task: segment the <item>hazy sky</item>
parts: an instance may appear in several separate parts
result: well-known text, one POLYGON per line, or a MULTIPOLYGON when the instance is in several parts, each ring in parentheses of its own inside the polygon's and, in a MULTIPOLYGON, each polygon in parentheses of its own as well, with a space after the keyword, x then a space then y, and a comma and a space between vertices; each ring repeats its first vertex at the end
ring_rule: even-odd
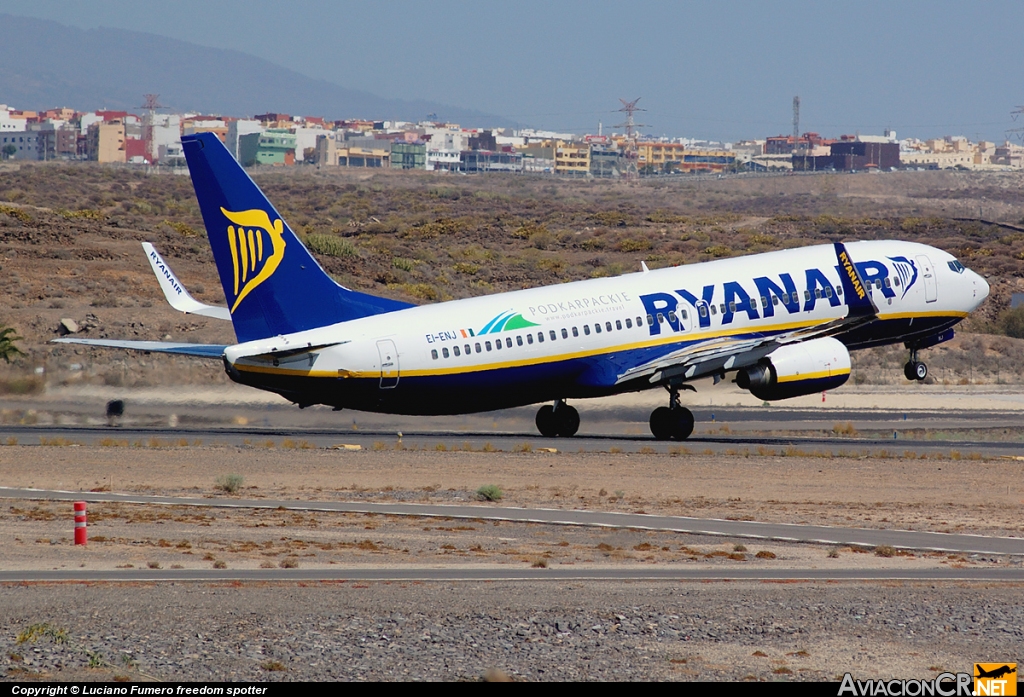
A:
POLYGON ((150 32, 200 44, 248 52, 310 76, 391 98, 421 98, 502 115, 536 127, 594 133, 600 121, 608 129, 624 120, 618 98, 641 98, 639 119, 650 134, 732 140, 792 132, 792 96, 801 96, 801 130, 836 136, 843 133, 879 134, 889 127, 901 136, 931 137, 952 134, 1002 141, 1007 129, 1024 126, 1009 115, 1024 99, 1024 1, 809 2, 804 0, 687 2, 576 0, 473 2, 455 0, 368 2, 229 0, 0 0, 0 12, 48 19, 83 28, 103 26, 150 32))

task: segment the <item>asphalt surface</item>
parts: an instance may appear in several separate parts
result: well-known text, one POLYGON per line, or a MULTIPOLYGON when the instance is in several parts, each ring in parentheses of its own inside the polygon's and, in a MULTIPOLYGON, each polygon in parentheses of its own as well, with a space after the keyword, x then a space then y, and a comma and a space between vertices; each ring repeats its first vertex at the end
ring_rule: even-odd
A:
POLYGON ((440 505, 275 499, 195 498, 132 495, 106 492, 75 492, 1 487, 0 498, 39 500, 77 500, 95 503, 110 502, 162 505, 301 510, 389 515, 528 522, 545 524, 644 529, 739 538, 875 547, 886 545, 902 549, 996 555, 1024 555, 1024 538, 995 537, 926 532, 769 523, 627 513, 548 509, 531 509, 478 505, 440 505))
MULTIPOLYGON (((382 441, 390 445, 399 440, 408 448, 433 449, 440 444, 478 450, 487 447, 510 452, 524 446, 588 452, 608 452, 612 447, 624 452, 647 452, 666 453, 681 447, 721 453, 739 448, 770 448, 827 449, 835 451, 912 451, 915 455, 956 451, 987 456, 1024 455, 1024 443, 1016 441, 951 440, 923 440, 908 437, 905 431, 921 426, 887 426, 885 438, 820 436, 770 436, 738 433, 694 436, 682 442, 655 440, 650 434, 636 435, 625 433, 583 434, 570 438, 545 438, 534 432, 406 430, 387 428, 349 430, 341 429, 254 427, 115 427, 48 425, 0 425, 0 442, 13 441, 20 445, 44 444, 60 440, 91 445, 108 439, 147 442, 152 439, 171 441, 185 440, 210 445, 239 445, 271 439, 298 439, 320 448, 348 444, 370 449, 382 441)), ((801 430, 829 431, 835 421, 830 418, 827 424, 819 422, 798 422, 790 426, 772 422, 758 422, 759 430, 786 429, 799 426, 801 430)), ((1019 421, 1005 421, 1005 428, 1019 428, 1019 421)), ((976 428, 993 428, 993 422, 980 422, 976 428)), ((965 428, 964 422, 954 426, 952 421, 946 428, 965 428)))

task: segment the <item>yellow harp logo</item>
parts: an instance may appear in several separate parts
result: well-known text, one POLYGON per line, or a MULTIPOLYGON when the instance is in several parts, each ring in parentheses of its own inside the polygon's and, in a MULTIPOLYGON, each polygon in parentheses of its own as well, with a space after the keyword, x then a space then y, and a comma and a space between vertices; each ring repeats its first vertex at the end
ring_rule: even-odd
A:
POLYGON ((227 225, 228 238, 233 267, 233 279, 234 301, 231 307, 232 314, 248 294, 273 274, 283 259, 285 247, 285 241, 283 237, 283 223, 281 219, 277 219, 272 222, 265 211, 258 209, 234 212, 221 208, 222 214, 235 225, 227 225))

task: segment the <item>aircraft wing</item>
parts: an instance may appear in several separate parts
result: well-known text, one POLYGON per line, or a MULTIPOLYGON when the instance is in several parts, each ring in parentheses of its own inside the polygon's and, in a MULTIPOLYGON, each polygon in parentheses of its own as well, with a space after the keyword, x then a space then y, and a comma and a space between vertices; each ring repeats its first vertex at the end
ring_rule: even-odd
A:
POLYGON ((163 353, 221 359, 227 345, 212 345, 176 342, 95 339, 61 338, 51 340, 51 343, 73 344, 107 348, 118 348, 150 352, 163 353))
POLYGON ((782 345, 834 335, 873 321, 877 318, 877 310, 843 244, 835 242, 835 249, 840 268, 844 294, 850 309, 845 317, 780 334, 741 339, 725 338, 714 339, 689 346, 649 362, 632 367, 617 376, 616 385, 646 377, 652 385, 676 379, 684 381, 752 365, 782 345))
POLYGON ((223 320, 231 320, 230 310, 226 307, 209 305, 198 302, 190 294, 151 243, 143 242, 142 245, 167 301, 175 309, 183 313, 200 315, 223 320))

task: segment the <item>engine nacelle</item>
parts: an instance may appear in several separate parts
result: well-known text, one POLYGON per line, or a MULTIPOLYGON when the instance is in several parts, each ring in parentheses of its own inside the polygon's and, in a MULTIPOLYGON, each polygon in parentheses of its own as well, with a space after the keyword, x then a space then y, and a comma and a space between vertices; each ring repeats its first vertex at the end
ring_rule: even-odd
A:
POLYGON ((738 372, 736 382, 742 388, 747 389, 759 399, 770 401, 792 398, 836 388, 844 384, 849 377, 851 366, 849 352, 843 343, 833 338, 822 338, 780 347, 756 364, 738 372))

